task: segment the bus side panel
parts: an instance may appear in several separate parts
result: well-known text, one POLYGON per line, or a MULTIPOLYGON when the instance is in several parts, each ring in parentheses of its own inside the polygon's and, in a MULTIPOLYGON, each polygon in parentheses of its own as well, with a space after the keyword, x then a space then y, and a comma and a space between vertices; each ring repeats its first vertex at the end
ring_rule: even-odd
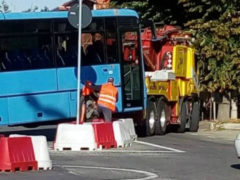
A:
POLYGON ((9 124, 18 124, 44 121, 68 118, 70 114, 69 103, 69 93, 53 93, 51 94, 45 94, 28 96, 12 97, 8 99, 9 115, 9 124))
POLYGON ((70 68, 58 68, 57 71, 57 76, 58 90, 64 91, 65 90, 71 90, 75 89, 76 91, 77 87, 77 68, 73 67, 68 67, 70 68))
POLYGON ((57 90, 57 86, 56 69, 46 69, 44 70, 34 70, 24 71, 6 72, 0 73, 0 82, 1 86, 0 91, 0 96, 18 95, 25 94, 35 93, 44 92, 55 91, 57 90))
POLYGON ((70 109, 70 116, 72 117, 76 117, 77 115, 77 92, 76 91, 74 92, 70 92, 70 103, 69 101, 70 109))
POLYGON ((0 125, 8 125, 9 121, 8 112, 8 102, 7 98, 0 98, 0 125))
POLYGON ((100 85, 106 83, 109 77, 113 77, 115 86, 119 86, 121 85, 120 66, 119 64, 105 64, 105 65, 87 66, 82 67, 81 70, 81 83, 83 84, 88 80, 97 85, 100 85))
POLYGON ((117 112, 123 112, 122 106, 123 108, 122 97, 122 88, 121 87, 117 87, 118 89, 118 100, 116 104, 117 112))
MULTIPOLYGON (((121 81, 120 76, 120 67, 117 63, 112 65, 103 65, 89 66, 85 66, 81 67, 81 88, 85 83, 86 81, 90 81, 96 85, 100 85, 107 82, 108 77, 113 77, 115 82, 114 82, 116 86, 119 86, 121 81)), ((58 90, 72 90, 77 88, 77 68, 75 67, 70 67, 68 68, 61 68, 57 69, 57 76, 58 90)))

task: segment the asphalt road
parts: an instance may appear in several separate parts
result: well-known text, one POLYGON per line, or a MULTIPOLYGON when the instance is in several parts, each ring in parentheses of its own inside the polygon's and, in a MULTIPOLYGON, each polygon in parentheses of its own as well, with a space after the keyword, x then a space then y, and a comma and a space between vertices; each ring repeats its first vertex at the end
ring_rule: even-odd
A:
POLYGON ((84 151, 78 152, 66 151, 60 152, 51 150, 52 142, 55 136, 56 126, 42 126, 34 129, 27 129, 20 127, 14 127, 8 128, 4 127, 0 127, 0 133, 5 135, 14 134, 41 135, 46 135, 48 139, 50 156, 53 163, 53 170, 45 171, 35 171, 8 173, 0 172, 0 180, 23 180, 30 179, 38 180, 42 179, 61 180, 103 180, 136 179, 140 180, 155 179, 159 179, 200 180, 226 180, 238 180, 240 177, 240 161, 236 156, 235 150, 232 142, 228 141, 223 143, 218 139, 211 141, 200 136, 189 133, 180 134, 170 133, 164 136, 155 136, 143 138, 139 138, 131 147, 123 149, 115 149, 99 151, 84 151))

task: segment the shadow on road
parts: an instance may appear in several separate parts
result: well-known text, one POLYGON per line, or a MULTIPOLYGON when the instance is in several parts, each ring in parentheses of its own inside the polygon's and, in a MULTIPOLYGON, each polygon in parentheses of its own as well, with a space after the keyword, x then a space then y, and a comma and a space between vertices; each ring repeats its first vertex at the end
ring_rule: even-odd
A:
POLYGON ((232 167, 232 168, 240 170, 240 164, 234 164, 230 166, 232 167))

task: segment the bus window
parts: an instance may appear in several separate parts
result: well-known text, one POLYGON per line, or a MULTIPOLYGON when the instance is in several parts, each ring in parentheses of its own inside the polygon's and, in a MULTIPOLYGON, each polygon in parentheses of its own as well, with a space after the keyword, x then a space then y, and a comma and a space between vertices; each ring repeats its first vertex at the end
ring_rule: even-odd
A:
POLYGON ((98 32, 104 32, 104 18, 94 18, 89 26, 82 30, 82 32, 85 32, 83 33, 87 32, 91 33, 98 32))
POLYGON ((87 33, 82 33, 82 64, 85 65, 92 65, 103 64, 104 62, 104 54, 103 47, 104 49, 103 35, 100 33, 93 33, 95 34, 87 33))
POLYGON ((5 67, 4 69, 5 71, 18 70, 36 69, 41 68, 47 68, 53 66, 52 62, 51 57, 50 49, 51 45, 50 39, 46 36, 20 36, 16 37, 12 37, 2 38, 0 40, 0 44, 4 44, 4 49, 5 54, 3 58, 3 63, 5 67))
POLYGON ((53 67, 53 61, 51 51, 51 44, 52 46, 50 35, 50 21, 40 21, 42 22, 36 21, 28 20, 26 21, 7 21, 3 24, 8 28, 5 28, 1 32, 0 45, 2 53, 1 58, 2 70, 5 71, 22 70, 46 68, 53 67))
POLYGON ((136 63, 137 64, 139 60, 138 61, 138 57, 139 59, 137 51, 138 49, 137 32, 126 32, 122 37, 122 45, 123 45, 122 49, 123 53, 123 59, 124 61, 128 61, 132 63, 136 63))
POLYGON ((106 22, 105 20, 106 26, 106 41, 107 59, 108 63, 115 63, 120 62, 118 56, 117 36, 117 32, 116 30, 117 28, 116 23, 116 19, 114 18, 106 18, 106 22))
POLYGON ((97 59, 97 63, 101 64, 103 63, 105 58, 104 57, 104 37, 103 33, 99 32, 95 32, 93 35, 93 47, 96 54, 98 61, 97 59))

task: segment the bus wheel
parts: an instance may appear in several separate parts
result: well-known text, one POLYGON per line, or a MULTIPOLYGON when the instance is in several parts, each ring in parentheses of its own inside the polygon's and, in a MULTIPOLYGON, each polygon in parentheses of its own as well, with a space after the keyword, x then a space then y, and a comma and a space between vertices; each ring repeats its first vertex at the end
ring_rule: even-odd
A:
POLYGON ((167 107, 168 109, 166 102, 161 98, 160 98, 157 103, 158 118, 156 122, 156 128, 155 133, 158 135, 164 135, 166 132, 167 123, 168 117, 167 118, 168 114, 168 110, 167 107))
POLYGON ((191 113, 191 117, 189 131, 192 132, 197 132, 199 127, 200 115, 200 106, 198 101, 194 101, 196 102, 193 102, 192 112, 191 113))
POLYGON ((156 117, 156 104, 154 100, 152 99, 148 99, 148 105, 146 117, 146 136, 151 136, 155 134, 156 117))
POLYGON ((187 101, 183 101, 182 106, 181 104, 181 109, 179 117, 180 119, 180 124, 177 130, 177 132, 182 133, 186 132, 185 131, 187 120, 187 116, 188 118, 187 113, 188 103, 187 101))

